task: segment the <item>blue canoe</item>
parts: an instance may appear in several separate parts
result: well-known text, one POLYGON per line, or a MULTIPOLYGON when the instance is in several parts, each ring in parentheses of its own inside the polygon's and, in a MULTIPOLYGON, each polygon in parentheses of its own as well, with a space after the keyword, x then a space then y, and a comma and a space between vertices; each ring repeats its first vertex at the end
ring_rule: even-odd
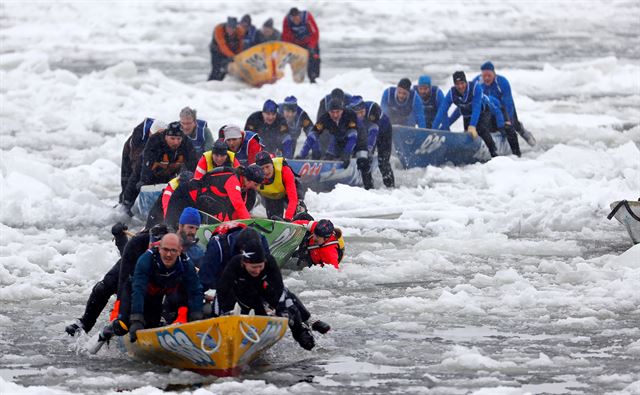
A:
POLYGON ((362 182, 359 171, 357 170, 356 159, 351 159, 350 165, 345 169, 341 161, 310 160, 305 160, 287 159, 287 162, 294 172, 300 176, 300 183, 304 186, 316 192, 326 192, 331 190, 338 184, 344 184, 354 186, 362 186, 362 182))
MULTIPOLYGON (((447 165, 463 165, 487 161, 491 158, 488 149, 480 137, 472 139, 467 133, 415 128, 397 125, 393 125, 393 142, 396 153, 403 167, 406 168, 447 165)), ((505 137, 500 133, 492 133, 492 137, 496 144, 498 155, 511 155, 511 150, 505 137)))

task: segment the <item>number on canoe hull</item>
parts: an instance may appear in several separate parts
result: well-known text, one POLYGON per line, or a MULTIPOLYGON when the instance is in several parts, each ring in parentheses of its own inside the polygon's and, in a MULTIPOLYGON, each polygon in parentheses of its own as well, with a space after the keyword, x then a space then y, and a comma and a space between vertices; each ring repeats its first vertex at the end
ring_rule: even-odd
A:
POLYGON ((435 134, 430 134, 422 143, 418 149, 416 149, 415 154, 428 154, 433 152, 440 148, 444 144, 446 140, 446 136, 442 136, 435 134))

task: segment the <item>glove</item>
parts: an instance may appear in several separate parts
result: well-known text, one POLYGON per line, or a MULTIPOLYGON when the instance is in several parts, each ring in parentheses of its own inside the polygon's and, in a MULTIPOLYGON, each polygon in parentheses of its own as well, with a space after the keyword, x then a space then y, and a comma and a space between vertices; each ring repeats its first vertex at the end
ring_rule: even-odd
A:
POLYGON ((137 331, 143 329, 144 329, 144 325, 143 318, 142 314, 132 314, 131 316, 131 320, 129 330, 130 340, 132 343, 137 341, 137 331))
POLYGON ((124 231, 128 230, 128 228, 126 224, 119 222, 118 222, 111 228, 111 232, 114 237, 116 237, 124 233, 124 231))
POLYGON ((118 320, 114 320, 111 324, 112 328, 114 334, 118 336, 123 336, 128 332, 128 328, 125 323, 121 320, 117 319, 118 320))
POLYGON ((276 215, 272 215, 270 218, 271 220, 283 222, 286 221, 281 217, 276 215))
POLYGON ((477 130, 475 126, 469 126, 467 130, 467 131, 470 135, 473 138, 471 139, 476 139, 478 135, 477 130))
POLYGON ((205 317, 204 316, 202 311, 198 311, 196 312, 189 312, 188 317, 188 322, 196 321, 201 320, 205 317))
POLYGON ((301 155, 300 156, 299 154, 295 156, 294 159, 298 160, 302 160, 307 159, 301 155))
POLYGON ((135 184, 137 185, 135 185, 137 190, 140 191, 141 187, 145 185, 144 184, 142 181, 140 181, 135 184))
POLYGON ((345 155, 344 157, 343 155, 342 162, 343 166, 345 169, 349 167, 351 160, 351 156, 349 155, 345 155))

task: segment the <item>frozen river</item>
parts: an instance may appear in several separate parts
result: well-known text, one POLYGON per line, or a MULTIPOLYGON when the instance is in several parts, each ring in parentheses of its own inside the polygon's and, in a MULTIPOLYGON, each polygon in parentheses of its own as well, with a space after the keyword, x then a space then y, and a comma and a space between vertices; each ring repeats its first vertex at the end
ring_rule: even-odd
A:
POLYGON ((0 6, 0 177, 0 394, 151 393, 170 391, 203 394, 274 393, 559 394, 639 394, 640 386, 640 251, 637 247, 620 257, 632 244, 620 224, 606 220, 612 200, 640 198, 640 4, 636 2, 497 3, 435 3, 411 2, 300 3, 314 14, 321 30, 322 76, 317 85, 297 85, 287 80, 255 90, 237 81, 203 82, 208 72, 208 37, 214 24, 233 14, 251 13, 256 23, 288 11, 289 3, 217 3, 5 3, 0 6), (241 123, 269 97, 279 101, 293 93, 313 117, 319 99, 336 86, 377 101, 385 87, 403 77, 429 73, 437 84, 448 90, 451 72, 461 69, 472 79, 487 58, 511 81, 520 118, 539 140, 536 148, 523 145, 523 158, 502 157, 474 166, 395 170, 398 188, 367 190, 342 186, 327 194, 307 193, 307 207, 318 218, 330 218, 345 231, 348 251, 340 270, 315 268, 287 274, 285 282, 318 315, 334 327, 311 353, 300 349, 288 335, 240 378, 218 380, 134 361, 111 346, 92 356, 85 351, 89 336, 71 340, 63 327, 80 314, 91 289, 118 257, 108 229, 120 217, 111 207, 117 202, 121 146, 133 127, 147 116, 172 121, 183 106, 192 105, 215 129, 230 122, 241 123))

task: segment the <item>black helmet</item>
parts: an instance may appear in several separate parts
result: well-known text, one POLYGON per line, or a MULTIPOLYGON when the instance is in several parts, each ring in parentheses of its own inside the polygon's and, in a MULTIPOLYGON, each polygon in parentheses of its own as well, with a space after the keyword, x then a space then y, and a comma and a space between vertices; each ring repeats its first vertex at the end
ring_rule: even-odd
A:
POLYGON ((265 178, 264 172, 261 167, 255 164, 254 164, 247 166, 244 170, 244 177, 251 181, 258 183, 262 183, 264 180, 264 176, 265 178))
POLYGON ((212 153, 214 154, 221 155, 225 155, 229 154, 227 152, 229 148, 226 142, 222 141, 223 140, 219 140, 214 143, 214 144, 212 148, 212 153))
POLYGON ((314 229, 313 233, 317 236, 323 237, 326 238, 330 237, 333 234, 334 230, 334 226, 331 221, 326 219, 321 219, 323 220, 318 221, 314 229))

